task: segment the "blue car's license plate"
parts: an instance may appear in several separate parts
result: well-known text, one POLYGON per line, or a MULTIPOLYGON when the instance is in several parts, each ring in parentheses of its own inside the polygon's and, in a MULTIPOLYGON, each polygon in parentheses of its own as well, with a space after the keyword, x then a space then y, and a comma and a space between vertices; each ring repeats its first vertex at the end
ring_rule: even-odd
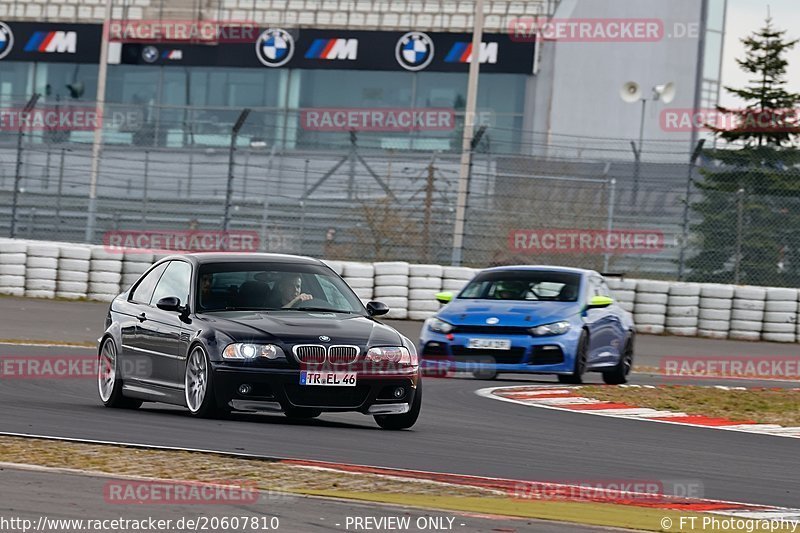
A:
POLYGON ((498 339, 476 338, 472 338, 468 340, 467 347, 473 349, 482 349, 505 350, 511 350, 511 340, 507 339, 498 339))

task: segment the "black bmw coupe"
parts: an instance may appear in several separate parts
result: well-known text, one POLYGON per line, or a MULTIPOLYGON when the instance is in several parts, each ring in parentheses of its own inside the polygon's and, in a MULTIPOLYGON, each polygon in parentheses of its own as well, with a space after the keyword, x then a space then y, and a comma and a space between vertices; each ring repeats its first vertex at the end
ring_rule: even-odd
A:
POLYGON ((138 408, 145 400, 186 406, 192 415, 200 417, 224 416, 232 411, 281 411, 291 418, 313 418, 324 412, 354 411, 373 416, 380 428, 403 429, 413 427, 420 413, 422 397, 418 356, 414 343, 394 329, 374 319, 389 310, 382 302, 368 302, 366 308, 341 277, 319 260, 289 255, 220 253, 177 255, 162 259, 145 272, 133 286, 111 303, 99 347, 98 388, 101 400, 107 407, 138 408))

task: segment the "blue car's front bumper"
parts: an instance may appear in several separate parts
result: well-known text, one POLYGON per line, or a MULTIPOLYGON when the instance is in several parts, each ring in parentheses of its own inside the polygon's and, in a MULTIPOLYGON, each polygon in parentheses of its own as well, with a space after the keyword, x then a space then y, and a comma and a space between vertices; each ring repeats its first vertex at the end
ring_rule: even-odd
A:
POLYGON ((560 335, 539 337, 517 334, 513 335, 459 332, 448 334, 436 333, 426 328, 421 334, 420 345, 421 367, 426 374, 434 374, 445 370, 454 371, 479 372, 488 370, 497 372, 551 374, 571 374, 575 367, 575 357, 581 330, 573 326, 567 333, 560 335), (511 350, 502 350, 471 349, 467 347, 470 339, 505 339, 511 341, 511 350))

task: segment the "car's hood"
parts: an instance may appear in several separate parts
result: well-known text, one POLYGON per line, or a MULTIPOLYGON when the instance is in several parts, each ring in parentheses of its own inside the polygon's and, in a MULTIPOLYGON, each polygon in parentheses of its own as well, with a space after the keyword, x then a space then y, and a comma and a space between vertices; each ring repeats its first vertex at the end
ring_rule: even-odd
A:
POLYGON ((201 317, 217 330, 224 333, 237 342, 280 341, 286 344, 309 343, 320 343, 319 336, 329 336, 331 344, 376 345, 400 345, 401 341, 399 334, 393 329, 367 317, 337 313, 290 311, 262 312, 247 311, 232 311, 205 314, 201 317))
POLYGON ((495 324, 501 326, 534 326, 566 319, 581 312, 579 302, 533 301, 503 301, 487 300, 455 299, 438 313, 438 317, 454 325, 487 325, 487 319, 494 318, 499 320, 495 324))

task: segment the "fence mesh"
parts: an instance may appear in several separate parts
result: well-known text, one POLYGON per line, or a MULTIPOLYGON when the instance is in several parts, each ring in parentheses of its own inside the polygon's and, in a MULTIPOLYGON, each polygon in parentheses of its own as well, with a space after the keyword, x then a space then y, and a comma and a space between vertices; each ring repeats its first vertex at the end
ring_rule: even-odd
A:
MULTIPOLYGON (((230 130, 242 110, 226 108, 188 108, 107 105, 98 171, 96 221, 90 240, 99 244, 108 231, 223 229, 228 179, 232 175, 229 229, 257 231, 263 250, 354 260, 398 260, 447 264, 451 262, 460 165, 461 114, 452 131, 426 132, 307 131, 297 110, 253 109, 234 141, 230 130)), ((537 134, 488 124, 471 157, 462 263, 473 266, 519 263, 562 264, 657 278, 796 286, 800 280, 798 167, 775 160, 730 169, 707 151, 693 168, 687 143, 647 142, 647 158, 637 166, 628 140, 598 139, 537 134), (514 243, 515 232, 523 231, 648 232, 662 236, 658 248, 644 251, 575 248, 520 250, 514 243), (714 172, 746 175, 761 164, 787 186, 760 192, 743 180, 741 187, 707 188, 714 172)), ((25 238, 84 242, 88 225, 93 132, 28 127, 21 129, 3 128, 0 135, 0 233, 25 238)))

